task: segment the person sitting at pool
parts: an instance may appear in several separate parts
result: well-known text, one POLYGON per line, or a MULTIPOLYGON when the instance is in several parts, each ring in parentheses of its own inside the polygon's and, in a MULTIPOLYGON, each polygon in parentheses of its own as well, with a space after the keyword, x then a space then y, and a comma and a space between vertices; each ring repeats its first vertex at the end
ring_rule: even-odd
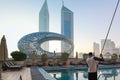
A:
POLYGON ((97 80, 97 71, 98 65, 98 61, 104 61, 104 59, 101 53, 100 56, 101 57, 95 57, 92 52, 89 52, 88 55, 88 57, 86 61, 88 66, 88 80, 97 80))

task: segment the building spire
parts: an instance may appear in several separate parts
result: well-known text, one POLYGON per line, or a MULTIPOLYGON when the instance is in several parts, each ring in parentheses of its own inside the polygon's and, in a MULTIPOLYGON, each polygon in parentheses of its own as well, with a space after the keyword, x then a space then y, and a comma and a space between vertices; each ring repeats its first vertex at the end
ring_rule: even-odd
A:
POLYGON ((62 0, 62 6, 64 6, 64 1, 62 0))
POLYGON ((45 0, 44 3, 47 4, 47 0, 45 0))

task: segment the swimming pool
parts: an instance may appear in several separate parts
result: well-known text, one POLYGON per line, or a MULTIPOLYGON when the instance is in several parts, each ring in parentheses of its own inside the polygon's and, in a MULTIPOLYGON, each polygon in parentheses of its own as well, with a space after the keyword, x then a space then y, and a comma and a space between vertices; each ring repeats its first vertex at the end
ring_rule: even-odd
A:
MULTIPOLYGON (((73 70, 70 69, 66 69, 68 70, 46 70, 49 74, 57 80, 88 80, 87 69, 82 70, 76 69, 78 70, 71 69, 73 70)), ((108 68, 104 69, 100 69, 98 72, 98 74, 99 80, 105 80, 106 77, 106 80, 119 80, 120 78, 120 68, 111 68, 107 69, 108 68)))

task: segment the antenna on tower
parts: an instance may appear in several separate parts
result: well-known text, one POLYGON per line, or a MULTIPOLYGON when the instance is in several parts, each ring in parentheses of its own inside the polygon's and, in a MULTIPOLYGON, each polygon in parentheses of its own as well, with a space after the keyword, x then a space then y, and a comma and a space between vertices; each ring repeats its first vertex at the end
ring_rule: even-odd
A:
POLYGON ((44 1, 47 2, 47 0, 44 1))
POLYGON ((64 1, 62 0, 62 4, 64 7, 64 1))

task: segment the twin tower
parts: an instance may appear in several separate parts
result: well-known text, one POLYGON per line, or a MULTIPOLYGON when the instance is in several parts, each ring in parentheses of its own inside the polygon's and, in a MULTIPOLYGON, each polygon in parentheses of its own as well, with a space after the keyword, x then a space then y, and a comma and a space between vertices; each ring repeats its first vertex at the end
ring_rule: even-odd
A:
MULTIPOLYGON (((61 34, 65 36, 65 37, 69 39, 74 43, 74 35, 73 20, 73 12, 64 6, 64 5, 63 3, 61 10, 61 34)), ((47 0, 45 0, 45 1, 40 11, 39 16, 39 32, 49 32, 49 13, 48 9, 47 0)), ((61 42, 61 52, 64 52, 67 48, 68 50, 69 45, 64 42, 61 42)), ((48 42, 44 44, 43 47, 44 49, 49 51, 49 47, 47 46, 49 46, 49 42, 48 42)), ((73 55, 72 53, 70 57, 73 57, 73 55)))

